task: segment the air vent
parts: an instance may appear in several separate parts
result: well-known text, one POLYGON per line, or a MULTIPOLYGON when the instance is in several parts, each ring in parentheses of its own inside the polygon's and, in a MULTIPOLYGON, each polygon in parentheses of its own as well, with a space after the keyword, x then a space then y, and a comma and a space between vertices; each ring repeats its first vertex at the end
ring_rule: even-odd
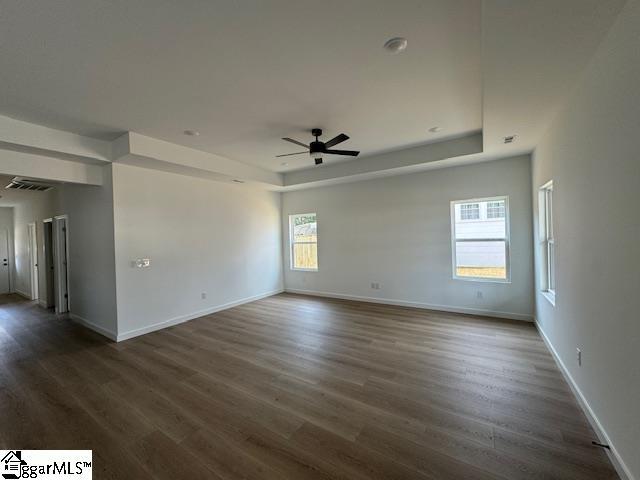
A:
POLYGON ((512 143, 516 140, 517 136, 518 135, 511 135, 510 136, 506 136, 503 140, 504 144, 508 144, 512 143))
POLYGON ((14 177, 10 183, 4 188, 9 189, 26 190, 37 191, 46 191, 52 188, 52 185, 37 180, 33 180, 25 178, 19 177, 14 177))

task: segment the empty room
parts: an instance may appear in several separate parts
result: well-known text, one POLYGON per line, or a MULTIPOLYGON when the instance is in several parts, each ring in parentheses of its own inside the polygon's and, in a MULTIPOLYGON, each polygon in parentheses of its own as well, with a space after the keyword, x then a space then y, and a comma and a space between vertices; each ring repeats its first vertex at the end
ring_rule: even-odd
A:
POLYGON ((0 474, 3 479, 434 480, 640 480, 640 0, 55 0, 0 0, 0 474))

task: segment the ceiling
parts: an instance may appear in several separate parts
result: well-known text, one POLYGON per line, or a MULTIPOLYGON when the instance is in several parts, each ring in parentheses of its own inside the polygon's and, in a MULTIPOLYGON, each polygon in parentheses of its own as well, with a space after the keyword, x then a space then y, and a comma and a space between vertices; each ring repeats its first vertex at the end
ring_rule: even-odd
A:
POLYGON ((592 56, 624 5, 626 0, 489 0, 482 3, 482 39, 483 129, 485 133, 484 152, 496 152, 505 147, 502 143, 504 136, 516 134, 519 138, 510 148, 529 151, 533 149, 558 110, 562 108, 592 56))
MULTIPOLYGON (((269 0, 242 1, 164 0, 108 1, 88 0, 1 0, 0 29, 1 98, 0 113, 22 120, 110 140, 128 130, 188 146, 275 171, 285 171, 314 165, 307 155, 279 159, 274 156, 301 150, 279 139, 288 135, 307 143, 311 141, 310 128, 324 128, 326 140, 343 131, 352 138, 340 148, 360 150, 364 155, 464 134, 481 129, 480 2, 476 0, 348 0, 269 0), (410 45, 403 54, 391 55, 382 48, 385 41, 394 36, 405 36, 410 45), (188 128, 201 132, 199 137, 187 137, 182 132, 188 128), (441 133, 428 133, 433 126, 444 127, 441 133)), ((344 157, 328 157, 326 162, 345 161, 344 157)))
MULTIPOLYGON (((385 158, 378 154, 425 144, 427 155, 430 147, 482 134, 481 148, 468 161, 480 161, 531 152, 557 110, 561 107, 626 0, 326 0, 321 2, 306 0, 87 0, 0 0, 0 115, 111 142, 127 132, 193 148, 183 156, 208 151, 218 163, 227 159, 283 174, 281 185, 288 186, 301 169, 308 169, 309 182, 326 178, 342 164, 374 164, 383 173, 385 158), (280 138, 287 136, 308 143, 312 127, 324 128, 325 140, 343 131, 352 138, 339 147, 363 152, 357 160, 329 155, 318 169, 307 155, 278 158, 274 155, 301 151, 280 138), (409 42, 406 52, 391 56, 381 45, 393 36, 405 36, 409 42), (503 145, 503 136, 517 134, 515 144, 503 145), (200 136, 184 136, 187 129, 200 131, 200 136), (439 133, 428 132, 435 125, 443 128, 439 133)), ((196 171, 203 172, 211 160, 203 157, 196 171)))

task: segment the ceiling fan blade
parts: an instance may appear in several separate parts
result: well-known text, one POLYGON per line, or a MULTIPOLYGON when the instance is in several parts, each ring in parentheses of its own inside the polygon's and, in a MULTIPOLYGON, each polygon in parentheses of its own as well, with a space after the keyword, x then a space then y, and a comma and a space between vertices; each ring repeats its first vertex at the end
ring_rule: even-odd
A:
POLYGON ((309 147, 309 145, 298 141, 287 137, 283 137, 282 139, 284 140, 298 145, 307 148, 309 147))
POLYGON ((332 139, 326 142, 325 145, 326 148, 329 148, 345 141, 349 139, 349 138, 346 134, 342 133, 332 139))
POLYGON ((276 155, 276 157, 281 157, 295 155, 306 154, 310 153, 307 151, 303 151, 305 152, 299 152, 287 154, 276 155))
POLYGON ((356 156, 359 155, 360 151, 340 150, 327 150, 323 153, 329 154, 344 155, 352 156, 356 156))

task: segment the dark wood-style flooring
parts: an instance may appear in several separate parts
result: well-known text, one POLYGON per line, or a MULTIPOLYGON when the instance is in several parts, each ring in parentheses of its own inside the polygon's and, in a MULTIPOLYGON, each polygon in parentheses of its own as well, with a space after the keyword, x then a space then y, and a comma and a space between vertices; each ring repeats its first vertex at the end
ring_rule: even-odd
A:
POLYGON ((117 344, 15 296, 0 296, 0 448, 93 449, 94 478, 143 479, 440 479, 612 479, 617 477, 604 452, 590 445, 595 436, 534 327, 525 323, 378 305, 281 294, 117 344))

